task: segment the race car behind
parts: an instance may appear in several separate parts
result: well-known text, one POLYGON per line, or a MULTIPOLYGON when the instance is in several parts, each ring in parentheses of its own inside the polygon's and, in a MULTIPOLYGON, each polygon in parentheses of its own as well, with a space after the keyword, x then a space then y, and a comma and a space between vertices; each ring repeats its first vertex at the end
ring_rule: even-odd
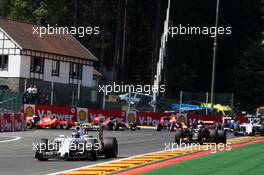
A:
POLYGON ((75 125, 73 121, 60 120, 54 117, 49 116, 45 116, 40 118, 39 116, 33 115, 32 117, 28 116, 27 118, 26 116, 26 128, 28 129, 37 128, 35 129, 47 128, 64 129, 68 129, 74 126, 75 125))
POLYGON ((249 120, 248 123, 244 123, 240 125, 236 125, 234 128, 234 136, 253 136, 258 134, 262 136, 264 136, 264 124, 262 123, 257 122, 253 120, 249 120))
POLYGON ((222 143, 226 144, 226 131, 218 126, 217 124, 212 121, 200 121, 195 126, 188 128, 187 125, 183 125, 181 128, 177 128, 175 132, 175 143, 179 144, 185 142, 190 143, 197 142, 201 144, 206 143, 222 143))

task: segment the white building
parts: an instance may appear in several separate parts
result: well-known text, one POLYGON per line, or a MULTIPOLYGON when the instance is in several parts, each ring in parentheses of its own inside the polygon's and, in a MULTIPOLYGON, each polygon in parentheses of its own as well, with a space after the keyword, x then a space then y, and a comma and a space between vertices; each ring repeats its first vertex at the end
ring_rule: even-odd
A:
POLYGON ((13 91, 17 91, 24 92, 27 87, 32 84, 37 85, 39 91, 50 95, 53 100, 53 104, 62 105, 76 105, 77 102, 84 104, 92 101, 95 102, 97 98, 97 92, 96 88, 98 77, 102 75, 94 69, 93 66, 94 62, 98 60, 93 54, 71 35, 67 34, 53 35, 45 35, 41 37, 39 35, 33 34, 33 28, 39 27, 35 25, 2 18, 0 18, 0 85, 6 85, 13 91))

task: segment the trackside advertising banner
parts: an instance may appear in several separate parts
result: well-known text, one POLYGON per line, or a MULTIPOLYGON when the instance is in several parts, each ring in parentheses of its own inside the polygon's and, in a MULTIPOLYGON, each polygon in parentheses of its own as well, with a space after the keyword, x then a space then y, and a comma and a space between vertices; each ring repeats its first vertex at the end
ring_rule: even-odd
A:
MULTIPOLYGON (((73 107, 53 106, 31 105, 24 105, 24 112, 25 116, 31 116, 35 114, 41 117, 46 116, 52 116, 62 120, 66 120, 82 122, 93 122, 96 116, 114 117, 119 119, 120 121, 129 122, 137 122, 137 124, 142 125, 149 126, 153 126, 157 125, 161 117, 168 117, 172 114, 168 113, 146 112, 125 111, 105 109, 106 110, 98 109, 77 108, 73 107)), ((191 125, 198 120, 222 122, 222 117, 220 116, 200 114, 177 114, 175 119, 179 122, 183 122, 191 125)), ((244 118, 240 116, 240 122, 244 122, 244 118)))
POLYGON ((9 131, 24 131, 25 129, 25 122, 24 114, 22 113, 1 113, 0 116, 0 132, 9 131))

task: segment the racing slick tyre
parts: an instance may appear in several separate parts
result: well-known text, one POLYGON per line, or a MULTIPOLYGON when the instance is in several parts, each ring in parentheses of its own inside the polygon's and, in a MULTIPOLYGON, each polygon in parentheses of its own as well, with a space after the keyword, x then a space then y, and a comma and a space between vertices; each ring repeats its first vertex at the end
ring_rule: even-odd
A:
POLYGON ((180 144, 180 142, 183 137, 183 130, 181 129, 177 129, 175 132, 175 143, 180 144))
POLYGON ((217 122, 215 125, 216 129, 222 129, 223 128, 221 123, 217 122))
POLYGON ((66 122, 62 124, 62 129, 68 130, 69 128, 70 130, 70 127, 68 123, 66 122))
POLYGON ((137 124, 135 123, 131 123, 130 126, 130 130, 132 131, 136 131, 137 129, 137 124))
POLYGON ((217 132, 218 139, 218 143, 221 143, 226 144, 226 132, 225 131, 221 129, 222 130, 218 129, 217 132))
POLYGON ((240 135, 236 130, 234 133, 234 136, 240 136, 240 135))
POLYGON ((175 130, 176 125, 175 124, 171 124, 169 130, 171 131, 175 131, 175 130))
POLYGON ((114 122, 112 126, 112 128, 115 132, 116 131, 118 130, 118 126, 117 122, 114 122))
POLYGON ((26 128, 28 129, 32 129, 33 127, 33 123, 30 121, 26 123, 26 128))
POLYGON ((209 141, 213 143, 217 143, 218 142, 218 138, 217 140, 218 137, 218 133, 217 130, 209 130, 209 141))
POLYGON ((118 143, 115 137, 107 137, 109 138, 105 138, 104 141, 103 146, 105 158, 116 158, 118 153, 118 143))
POLYGON ((90 150, 86 150, 86 157, 88 160, 97 161, 99 158, 99 152, 98 154, 99 150, 99 147, 97 147, 96 144, 99 146, 98 141, 97 139, 90 139, 86 142, 92 145, 90 150))
POLYGON ((69 154, 67 153, 65 153, 64 158, 65 161, 69 161, 70 159, 69 154))
POLYGON ((41 139, 40 140, 39 144, 40 144, 35 156, 39 161, 46 161, 49 159, 42 156, 44 155, 40 152, 47 151, 49 149, 48 146, 48 139, 43 138, 41 139))
POLYGON ((157 125, 156 126, 156 131, 161 131, 163 127, 162 126, 160 123, 157 125))
POLYGON ((260 135, 263 136, 264 136, 264 126, 263 124, 260 128, 260 135))

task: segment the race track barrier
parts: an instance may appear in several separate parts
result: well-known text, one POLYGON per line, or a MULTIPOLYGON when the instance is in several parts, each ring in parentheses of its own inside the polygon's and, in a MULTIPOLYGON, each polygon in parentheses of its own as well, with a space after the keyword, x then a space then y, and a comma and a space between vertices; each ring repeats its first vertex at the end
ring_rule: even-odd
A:
MULTIPOLYGON (((101 109, 97 109, 81 108, 75 107, 53 106, 37 105, 25 104, 23 111, 26 116, 31 116, 36 115, 40 117, 46 116, 50 116, 55 117, 60 120, 69 120, 75 122, 81 122, 85 123, 90 122, 94 122, 96 116, 115 117, 121 121, 128 122, 135 122, 139 125, 144 126, 155 126, 158 124, 161 117, 167 117, 171 115, 171 113, 146 112, 124 111, 119 110, 101 109)), ((176 120, 179 122, 183 122, 189 124, 191 124, 199 120, 219 122, 223 122, 223 116, 212 115, 198 114, 180 114, 180 113, 176 115, 176 120)), ((238 117, 240 122, 246 122, 247 119, 243 117, 238 117)))
POLYGON ((25 125, 26 123, 25 118, 23 113, 1 113, 0 116, 0 132, 4 132, 8 131, 10 132, 19 131, 24 131, 26 126, 25 125))

